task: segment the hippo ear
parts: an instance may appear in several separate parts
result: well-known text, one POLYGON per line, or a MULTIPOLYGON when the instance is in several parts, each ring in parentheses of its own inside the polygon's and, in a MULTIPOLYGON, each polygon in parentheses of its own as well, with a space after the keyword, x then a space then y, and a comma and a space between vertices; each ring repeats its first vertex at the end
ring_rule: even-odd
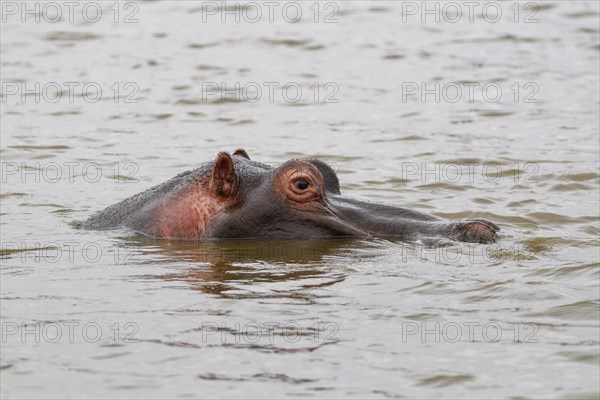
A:
POLYGON ((245 158, 249 160, 250 158, 246 151, 243 149, 237 149, 233 154, 233 155, 238 156, 245 158))
POLYGON ((210 186, 217 195, 221 197, 229 197, 235 194, 238 186, 233 161, 230 155, 225 152, 220 152, 215 161, 210 186))
POLYGON ((334 194, 340 194, 339 180, 334 170, 326 163, 320 160, 316 159, 312 159, 307 161, 309 162, 318 169, 322 176, 325 184, 325 191, 334 194))

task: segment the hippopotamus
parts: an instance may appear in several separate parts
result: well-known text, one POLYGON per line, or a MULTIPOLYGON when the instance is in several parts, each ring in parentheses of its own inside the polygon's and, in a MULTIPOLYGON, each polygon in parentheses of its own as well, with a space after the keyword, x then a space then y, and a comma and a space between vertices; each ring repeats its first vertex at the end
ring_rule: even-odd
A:
POLYGON ((492 243, 497 239, 498 226, 484 219, 453 221, 400 207, 361 200, 342 196, 338 178, 335 172, 326 162, 315 159, 302 160, 294 159, 275 167, 251 160, 245 150, 239 149, 232 154, 220 152, 214 161, 205 163, 197 168, 180 174, 165 182, 104 209, 81 224, 82 229, 108 229, 127 228, 147 236, 158 238, 193 240, 244 238, 279 239, 301 239, 347 237, 387 237, 410 241, 438 238, 477 243, 492 243))

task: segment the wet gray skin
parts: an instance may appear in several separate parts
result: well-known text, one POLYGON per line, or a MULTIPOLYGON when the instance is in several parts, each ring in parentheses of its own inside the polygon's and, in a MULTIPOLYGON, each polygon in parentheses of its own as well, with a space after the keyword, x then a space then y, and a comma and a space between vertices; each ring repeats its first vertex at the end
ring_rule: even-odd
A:
POLYGON ((164 183, 109 207, 82 223, 83 229, 105 229, 128 228, 148 236, 194 240, 236 238, 297 239, 344 237, 392 237, 413 241, 421 240, 426 243, 439 244, 446 239, 480 243, 494 243, 499 228, 491 222, 481 219, 450 221, 408 209, 349 198, 341 195, 337 176, 331 167, 321 160, 291 160, 277 167, 250 160, 242 149, 233 154, 220 153, 216 160, 179 175, 164 183))

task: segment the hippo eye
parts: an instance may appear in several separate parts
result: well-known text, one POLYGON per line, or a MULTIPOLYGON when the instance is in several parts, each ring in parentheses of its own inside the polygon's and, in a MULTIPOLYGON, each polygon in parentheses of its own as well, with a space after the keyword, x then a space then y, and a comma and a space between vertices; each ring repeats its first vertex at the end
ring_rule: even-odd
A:
POLYGON ((307 180, 305 179, 298 179, 298 180, 294 182, 294 186, 298 189, 300 190, 304 190, 308 188, 309 186, 309 184, 307 180))
POLYGON ((295 203, 304 203, 308 204, 322 199, 323 194, 320 188, 322 184, 311 174, 307 172, 318 173, 317 169, 313 170, 307 167, 308 168, 294 168, 284 172, 288 172, 282 176, 283 179, 279 181, 282 186, 280 186, 282 194, 284 194, 287 199, 295 203))

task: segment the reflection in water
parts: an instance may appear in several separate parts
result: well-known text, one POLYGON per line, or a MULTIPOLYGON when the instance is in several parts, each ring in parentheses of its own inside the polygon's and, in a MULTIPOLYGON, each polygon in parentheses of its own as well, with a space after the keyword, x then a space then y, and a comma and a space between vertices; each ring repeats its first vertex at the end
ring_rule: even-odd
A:
MULTIPOLYGON (((127 246, 137 248, 151 264, 172 265, 175 272, 151 275, 136 275, 135 280, 145 279, 154 282, 168 282, 170 290, 173 282, 184 283, 184 287, 223 299, 234 300, 234 310, 195 310, 186 309, 184 314, 197 313, 199 317, 195 326, 178 332, 171 331, 168 337, 141 340, 142 342, 184 349, 197 349, 216 348, 265 354, 312 354, 320 348, 338 343, 339 324, 330 321, 312 318, 285 317, 285 312, 277 318, 266 321, 259 320, 251 313, 245 313, 244 309, 251 309, 254 302, 286 307, 310 307, 316 305, 323 299, 331 297, 318 290, 346 281, 345 267, 327 261, 346 255, 350 252, 368 246, 368 242, 352 239, 291 241, 227 240, 200 242, 157 240, 138 236, 126 239, 127 246)), ((278 381, 302 385, 316 380, 297 378, 281 373, 264 372, 249 374, 241 374, 236 371, 225 371, 219 375, 211 372, 198 374, 198 379, 220 381, 278 381)))
POLYGON ((340 255, 360 245, 360 240, 346 239, 291 241, 285 240, 264 241, 256 240, 226 240, 197 242, 181 241, 169 241, 137 237, 127 242, 127 246, 138 248, 143 253, 152 253, 157 263, 167 263, 177 265, 180 271, 154 276, 146 275, 142 278, 160 279, 168 281, 184 281, 194 289, 228 298, 270 297, 289 297, 299 299, 310 300, 310 296, 303 289, 326 287, 344 280, 346 275, 338 266, 327 264, 327 258, 340 255), (279 284, 275 290, 264 292, 249 291, 244 286, 259 286, 262 284, 279 284))

